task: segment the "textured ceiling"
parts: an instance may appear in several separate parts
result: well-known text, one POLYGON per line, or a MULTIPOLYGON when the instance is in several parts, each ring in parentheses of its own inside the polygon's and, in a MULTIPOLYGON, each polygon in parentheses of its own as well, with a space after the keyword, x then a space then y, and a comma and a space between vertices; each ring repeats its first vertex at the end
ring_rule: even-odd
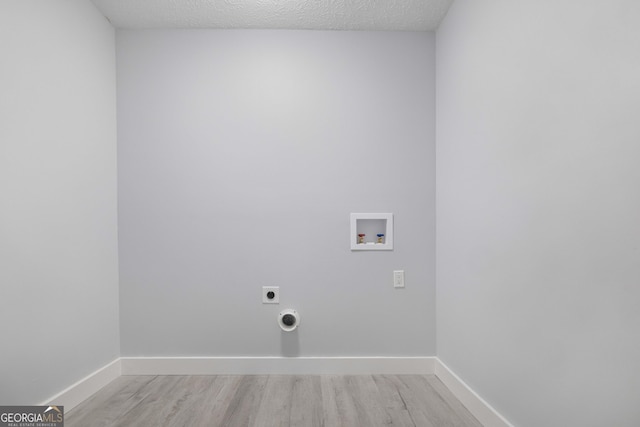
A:
POLYGON ((347 30, 387 30, 428 31, 436 29, 453 0, 91 0, 117 28, 200 28, 285 29, 347 30))

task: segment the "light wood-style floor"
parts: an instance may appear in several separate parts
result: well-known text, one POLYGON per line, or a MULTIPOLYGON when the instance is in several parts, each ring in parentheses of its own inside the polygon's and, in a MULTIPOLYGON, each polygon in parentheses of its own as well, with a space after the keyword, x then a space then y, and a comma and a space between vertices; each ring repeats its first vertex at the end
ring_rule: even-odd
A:
POLYGON ((362 375, 352 376, 322 375, 258 375, 254 376, 122 376, 70 411, 65 418, 66 427, 98 427, 102 426, 151 427, 169 426, 176 427, 207 426, 239 427, 254 426, 279 426, 370 427, 381 426, 442 427, 481 427, 481 425, 451 393, 438 378, 432 375, 362 375))

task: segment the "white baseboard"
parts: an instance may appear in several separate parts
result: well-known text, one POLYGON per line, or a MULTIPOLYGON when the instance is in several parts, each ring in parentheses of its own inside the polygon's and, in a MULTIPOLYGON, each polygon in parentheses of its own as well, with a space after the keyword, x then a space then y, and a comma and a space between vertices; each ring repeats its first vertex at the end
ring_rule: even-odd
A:
POLYGON ((273 374, 342 374, 346 375, 367 374, 433 374, 435 370, 435 357, 430 357, 121 357, 122 375, 219 375, 226 374, 230 375, 273 374))
POLYGON ((53 396, 40 403, 40 406, 51 405, 57 405, 64 406, 65 412, 70 410, 121 375, 121 366, 120 357, 105 366, 99 369, 53 396))
POLYGON ((440 360, 436 357, 435 362, 435 374, 445 385, 479 421, 485 427, 514 427, 509 422, 492 407, 475 392, 440 360))
POLYGON ((447 387, 480 422, 485 427, 514 427, 436 357, 123 357, 117 359, 96 371, 40 404, 44 405, 55 404, 64 406, 67 412, 121 375, 241 375, 264 374, 305 374, 316 375, 325 374, 348 375, 379 374, 411 374, 426 375, 435 374, 447 387))

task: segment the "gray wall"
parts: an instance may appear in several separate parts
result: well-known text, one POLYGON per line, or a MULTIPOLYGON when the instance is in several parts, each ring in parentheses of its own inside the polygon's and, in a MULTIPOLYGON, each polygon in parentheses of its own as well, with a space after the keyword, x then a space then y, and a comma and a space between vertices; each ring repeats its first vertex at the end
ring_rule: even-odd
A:
POLYGON ((0 206, 0 348, 0 404, 38 404, 119 356, 118 301, 115 62, 115 34, 111 26, 90 2, 82 0, 63 1, 0 1, 0 206))
POLYGON ((119 155, 119 214, 122 356, 276 356, 435 355, 434 189, 435 41, 433 33, 312 32, 290 31, 121 31, 117 32, 119 155), (391 252, 350 252, 348 214, 352 212, 391 212, 395 214, 395 250, 391 252), (297 333, 283 336, 277 325, 277 313, 288 306, 299 310, 303 322, 297 333), (262 305, 261 287, 265 285, 281 286, 281 305, 262 305), (392 270, 405 269, 407 289, 393 290, 392 270))
POLYGON ((437 195, 438 356, 485 399, 517 426, 637 426, 640 419, 640 341, 637 334, 640 327, 640 190, 640 79, 640 3, 633 1, 590 2, 576 1, 549 2, 455 1, 437 34, 437 195))

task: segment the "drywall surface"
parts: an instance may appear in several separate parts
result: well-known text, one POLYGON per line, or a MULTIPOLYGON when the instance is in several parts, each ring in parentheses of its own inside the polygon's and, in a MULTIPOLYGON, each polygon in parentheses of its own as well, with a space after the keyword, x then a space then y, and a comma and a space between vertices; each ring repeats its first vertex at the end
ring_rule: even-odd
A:
POLYGON ((454 3, 437 34, 437 265, 438 357, 516 426, 637 426, 640 419, 640 341, 637 336, 640 325, 640 261, 640 123, 637 116, 640 109, 640 3, 631 1, 593 2, 478 2, 459 0, 454 3))
POLYGON ((379 30, 428 31, 435 30, 453 0, 403 0, 387 1, 351 0, 347 2, 330 0, 262 1, 252 2, 238 1, 174 0, 163 1, 149 0, 92 0, 117 28, 140 29, 146 28, 271 29, 346 30, 379 30))
POLYGON ((40 1, 5 1, 0 3, 0 43, 2 54, 0 70, 0 298, 2 305, 0 312, 0 404, 38 404, 119 356, 118 304, 115 61, 115 34, 111 26, 88 0, 70 0, 62 2, 40 1))
POLYGON ((434 33, 182 30, 134 31, 117 32, 119 151, 119 215, 122 349, 123 356, 296 356, 431 355, 435 354, 434 119, 434 33), (351 212, 392 212, 395 216, 394 251, 351 252, 348 230, 351 212), (290 307, 300 312, 301 324, 295 333, 283 333, 277 325, 278 312, 290 307), (280 305, 262 305, 262 286, 280 286, 280 305), (406 289, 394 289, 392 271, 406 270, 406 289))

